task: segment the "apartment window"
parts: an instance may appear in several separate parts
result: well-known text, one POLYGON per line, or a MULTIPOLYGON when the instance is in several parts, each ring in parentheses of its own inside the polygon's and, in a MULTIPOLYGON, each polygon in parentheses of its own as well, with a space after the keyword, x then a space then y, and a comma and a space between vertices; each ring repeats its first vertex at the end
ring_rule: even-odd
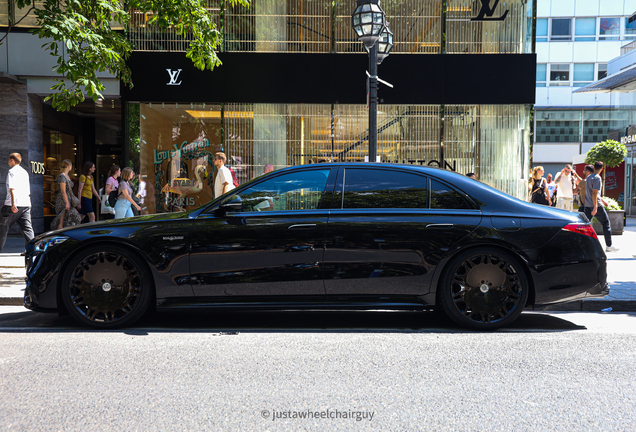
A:
POLYGON ((536 69, 536 87, 546 87, 547 65, 545 64, 537 64, 536 69))
POLYGON ((620 35, 620 23, 619 18, 600 18, 599 35, 599 40, 618 40, 620 35))
POLYGON ((570 64, 551 64, 550 67, 550 86, 570 86, 570 64))
POLYGON ((548 33, 548 19, 546 18, 539 18, 538 20, 537 18, 536 31, 537 35, 536 40, 538 42, 547 42, 548 38, 547 39, 548 33))
POLYGON ((596 18, 575 18, 575 41, 596 41, 596 18))
POLYGON ((571 41, 572 37, 571 27, 572 23, 572 18, 562 19, 561 18, 557 19, 553 18, 551 21, 551 41, 571 41))
POLYGON ((584 64, 574 64, 573 71, 573 87, 582 87, 594 81, 594 63, 586 63, 584 64))
POLYGON ((536 138, 536 142, 547 143, 576 143, 580 142, 581 116, 581 110, 575 111, 537 111, 536 116, 536 126, 535 130, 536 138))
POLYGON ((599 80, 603 79, 607 77, 607 64, 598 64, 597 76, 597 80, 599 80))
POLYGON ((625 18, 625 39, 636 39, 636 21, 629 23, 629 18, 625 18))

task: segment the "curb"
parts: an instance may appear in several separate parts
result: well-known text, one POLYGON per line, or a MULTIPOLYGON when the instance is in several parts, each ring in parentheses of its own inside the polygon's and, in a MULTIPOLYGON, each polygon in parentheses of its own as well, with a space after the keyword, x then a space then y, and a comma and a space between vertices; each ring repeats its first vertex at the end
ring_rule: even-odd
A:
MULTIPOLYGON (((530 308, 523 309, 529 311, 552 312, 570 312, 574 311, 593 312, 601 312, 603 309, 612 308, 612 312, 636 312, 636 300, 605 300, 601 299, 597 300, 589 299, 591 300, 580 300, 554 305, 548 305, 534 308, 530 308)), ((21 306, 25 303, 23 297, 15 298, 5 297, 0 299, 0 306, 21 306)))
POLYGON ((0 298, 0 306, 23 306, 24 302, 24 298, 0 298))
POLYGON ((579 300, 560 304, 543 306, 535 308, 534 311, 559 312, 582 311, 587 312, 600 312, 604 309, 612 308, 612 312, 636 312, 636 300, 616 300, 591 299, 587 300, 579 300))

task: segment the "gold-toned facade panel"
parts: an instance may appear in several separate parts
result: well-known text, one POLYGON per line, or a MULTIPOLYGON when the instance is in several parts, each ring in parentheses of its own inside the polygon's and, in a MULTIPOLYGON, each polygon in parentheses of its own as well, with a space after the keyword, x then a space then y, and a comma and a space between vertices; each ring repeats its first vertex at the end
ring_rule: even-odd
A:
MULTIPOLYGON (((520 53, 529 52, 532 20, 532 0, 508 0, 504 2, 484 2, 476 0, 386 0, 381 3, 394 36, 394 53, 428 54, 449 53, 520 53), (446 37, 442 34, 445 26, 446 37)), ((208 9, 223 38, 222 51, 247 52, 364 53, 363 45, 358 41, 351 23, 351 16, 356 6, 355 1, 307 0, 253 0, 249 7, 237 6, 232 7, 218 0, 207 0, 208 9)), ((189 39, 178 36, 173 29, 161 30, 148 25, 148 15, 132 11, 133 19, 128 34, 139 50, 162 51, 186 51, 189 39)))

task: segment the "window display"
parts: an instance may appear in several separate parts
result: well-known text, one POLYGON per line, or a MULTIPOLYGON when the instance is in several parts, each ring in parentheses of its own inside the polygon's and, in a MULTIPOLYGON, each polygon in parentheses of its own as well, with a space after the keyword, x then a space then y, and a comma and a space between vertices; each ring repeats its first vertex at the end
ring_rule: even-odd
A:
POLYGON ((140 173, 146 180, 146 195, 145 204, 147 214, 188 210, 210 201, 213 195, 214 166, 213 162, 215 153, 221 151, 221 118, 219 105, 191 104, 158 104, 149 103, 140 105, 140 173))

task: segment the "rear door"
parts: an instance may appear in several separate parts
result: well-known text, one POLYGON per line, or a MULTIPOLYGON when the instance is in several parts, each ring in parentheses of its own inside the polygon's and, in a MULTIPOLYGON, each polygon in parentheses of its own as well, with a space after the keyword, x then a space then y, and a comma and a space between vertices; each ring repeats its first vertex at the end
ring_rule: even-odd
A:
POLYGON ((448 250, 477 227, 481 219, 481 212, 475 208, 467 198, 451 187, 414 171, 388 168, 366 167, 340 168, 327 230, 324 263, 325 288, 328 295, 421 295, 429 292, 432 271, 448 250))

